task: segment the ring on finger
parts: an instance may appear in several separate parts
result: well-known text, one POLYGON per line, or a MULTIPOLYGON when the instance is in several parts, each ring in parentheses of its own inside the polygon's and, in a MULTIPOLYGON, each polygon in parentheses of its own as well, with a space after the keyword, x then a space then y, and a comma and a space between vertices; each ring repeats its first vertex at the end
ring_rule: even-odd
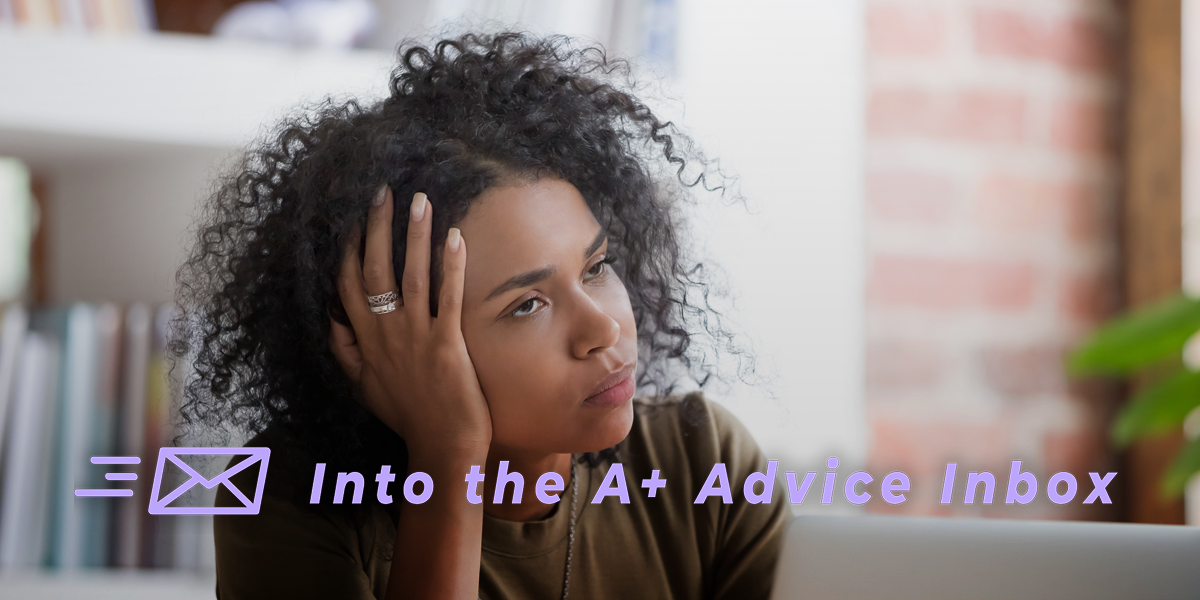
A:
POLYGON ((377 295, 368 295, 367 298, 369 306, 373 309, 384 307, 391 305, 390 309, 383 312, 390 312, 395 309, 395 304, 400 298, 396 291, 390 291, 383 294, 377 295))
POLYGON ((386 314, 392 312, 396 310, 396 302, 389 302, 385 304, 380 306, 371 306, 370 309, 372 313, 379 315, 386 314))

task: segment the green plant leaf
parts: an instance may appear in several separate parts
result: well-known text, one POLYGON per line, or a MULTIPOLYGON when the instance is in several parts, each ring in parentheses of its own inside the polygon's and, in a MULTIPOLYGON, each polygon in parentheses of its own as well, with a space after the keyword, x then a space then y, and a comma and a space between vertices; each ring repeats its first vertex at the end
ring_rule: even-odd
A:
POLYGON ((1181 351, 1188 338, 1200 329, 1200 300, 1177 294, 1157 303, 1114 320, 1093 334, 1069 359, 1069 368, 1073 374, 1098 373, 1123 373, 1154 362, 1181 351))
POLYGON ((1200 372, 1181 369, 1169 377, 1146 389, 1133 398, 1126 404, 1117 417, 1112 429, 1113 440, 1120 446, 1126 445, 1134 439, 1171 430, 1181 424, 1191 410, 1200 404, 1200 372))
POLYGON ((1191 441, 1175 458, 1164 475, 1162 483, 1162 493, 1165 498, 1172 499, 1179 497, 1183 492, 1191 476, 1200 470, 1200 437, 1191 441))

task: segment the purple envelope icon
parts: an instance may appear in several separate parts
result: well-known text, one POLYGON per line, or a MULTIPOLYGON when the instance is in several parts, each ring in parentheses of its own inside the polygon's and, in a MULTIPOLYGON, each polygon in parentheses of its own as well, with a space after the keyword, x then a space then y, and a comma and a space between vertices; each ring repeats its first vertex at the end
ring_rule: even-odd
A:
POLYGON ((161 447, 153 481, 148 513, 158 515, 255 515, 259 513, 271 449, 264 447, 161 447), (209 490, 221 484, 242 503, 242 507, 168 507, 170 503, 198 484, 209 490), (250 456, 211 479, 206 478, 178 457, 182 455, 246 455, 250 456), (160 487, 165 465, 168 460, 190 477, 183 484, 165 496, 159 498, 160 487), (261 461, 253 499, 249 498, 230 481, 231 477, 261 461))

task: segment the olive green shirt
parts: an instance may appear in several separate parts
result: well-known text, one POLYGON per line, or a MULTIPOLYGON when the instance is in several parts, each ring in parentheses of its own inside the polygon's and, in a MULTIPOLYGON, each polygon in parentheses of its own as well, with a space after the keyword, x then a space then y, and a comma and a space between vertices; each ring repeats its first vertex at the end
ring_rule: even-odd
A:
MULTIPOLYGON (((591 468, 578 464, 579 488, 569 594, 575 600, 655 598, 742 600, 768 598, 784 527, 792 513, 778 485, 770 503, 750 504, 743 496, 743 481, 754 471, 766 472, 766 461, 748 431, 725 409, 696 394, 663 403, 635 402, 635 418, 630 434, 619 446, 615 462, 622 463, 629 496, 628 505, 611 496, 592 504, 611 464, 591 468), (733 503, 726 504, 716 495, 699 504, 694 503, 716 463, 726 464, 733 503), (666 483, 651 499, 641 483, 657 469, 666 483)), ((390 571, 390 557, 396 531, 396 512, 376 503, 366 524, 356 528, 350 519, 332 511, 312 511, 270 494, 268 485, 258 516, 215 516, 217 595, 222 600, 261 598, 338 598, 360 600, 385 597, 390 571)), ((513 598, 550 599, 561 597, 567 551, 571 492, 570 483, 553 510, 544 520, 517 523, 484 515, 479 595, 485 599, 513 598)), ((220 488, 217 506, 238 506, 232 495, 220 488)), ((373 474, 365 474, 364 500, 375 493, 373 474)), ((396 502, 402 502, 401 475, 389 488, 396 502)), ((536 502, 533 481, 525 481, 524 500, 536 502)), ((334 479, 326 473, 326 487, 334 479)))

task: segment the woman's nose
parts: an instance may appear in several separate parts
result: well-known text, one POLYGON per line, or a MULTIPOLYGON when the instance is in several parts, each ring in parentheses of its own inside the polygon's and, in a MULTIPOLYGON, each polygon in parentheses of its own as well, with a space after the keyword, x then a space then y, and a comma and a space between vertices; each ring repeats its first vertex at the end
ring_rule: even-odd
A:
POLYGON ((619 339, 620 333, 620 324, 606 312, 592 298, 585 296, 579 303, 573 335, 571 342, 573 356, 578 359, 585 359, 594 353, 601 352, 615 345, 619 339))

